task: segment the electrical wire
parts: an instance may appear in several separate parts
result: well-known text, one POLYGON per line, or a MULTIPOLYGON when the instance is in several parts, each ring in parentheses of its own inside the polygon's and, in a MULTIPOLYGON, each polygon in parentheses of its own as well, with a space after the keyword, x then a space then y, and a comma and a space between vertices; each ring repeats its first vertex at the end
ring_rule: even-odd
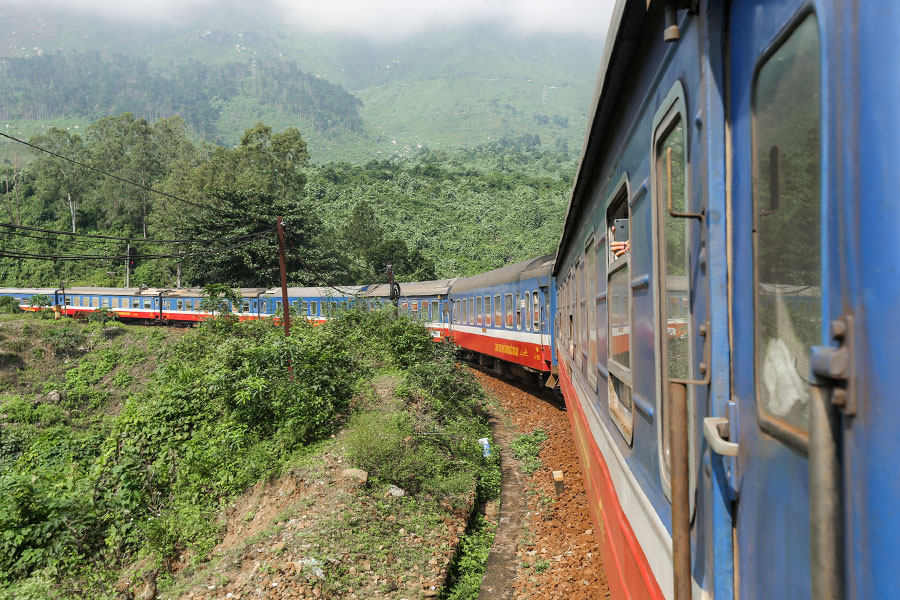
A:
MULTIPOLYGON (((105 260, 112 261, 122 261, 130 258, 140 260, 183 258, 197 255, 219 253, 249 245, 255 239, 249 239, 241 243, 233 245, 227 248, 220 248, 208 250, 201 250, 177 254, 134 254, 130 256, 126 255, 60 255, 36 254, 4 250, 0 250, 0 258, 10 258, 44 260, 75 261, 105 260)), ((255 234, 257 238, 261 234, 255 234)))
MULTIPOLYGON (((69 232, 58 230, 53 230, 6 223, 0 223, 0 228, 37 232, 65 236, 117 241, 121 242, 146 244, 155 243, 211 243, 225 241, 238 240, 257 235, 274 231, 275 227, 270 227, 263 232, 227 238, 201 239, 147 239, 139 237, 133 237, 127 238, 94 234, 88 234, 69 232)), ((52 241, 50 238, 35 238, 38 239, 46 239, 52 241)), ((37 237, 31 236, 23 235, 23 237, 37 237)))
POLYGON ((199 208, 216 212, 220 211, 210 206, 197 203, 153 188, 137 182, 132 181, 89 165, 27 142, 5 133, 0 132, 0 136, 7 138, 21 144, 25 145, 38 151, 46 153, 86 169, 90 170, 119 181, 174 200, 199 208))

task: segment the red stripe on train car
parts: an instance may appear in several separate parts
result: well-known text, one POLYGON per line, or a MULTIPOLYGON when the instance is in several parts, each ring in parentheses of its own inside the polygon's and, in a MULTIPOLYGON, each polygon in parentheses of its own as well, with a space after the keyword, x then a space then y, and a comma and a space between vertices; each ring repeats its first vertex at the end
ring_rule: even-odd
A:
POLYGON ((580 459, 590 511, 595 527, 595 536, 600 546, 602 558, 612 598, 627 600, 664 600, 664 596, 645 555, 623 510, 610 475, 608 466, 592 435, 587 420, 569 377, 565 362, 561 360, 559 364, 560 382, 567 407, 567 412, 580 459))
POLYGON ((453 341, 458 345, 469 350, 492 356, 541 371, 550 371, 550 363, 544 360, 545 351, 541 344, 524 342, 454 330, 452 334, 453 341))

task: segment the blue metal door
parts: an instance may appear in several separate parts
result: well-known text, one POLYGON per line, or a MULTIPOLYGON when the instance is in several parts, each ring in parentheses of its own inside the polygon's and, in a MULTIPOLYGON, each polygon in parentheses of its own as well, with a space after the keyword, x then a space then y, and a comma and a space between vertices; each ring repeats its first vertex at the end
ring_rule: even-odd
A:
POLYGON ((799 0, 735 0, 731 6, 729 85, 731 104, 728 117, 732 132, 731 235, 732 375, 733 406, 730 416, 730 437, 740 445, 732 465, 731 480, 736 490, 735 521, 737 597, 800 600, 810 599, 809 420, 811 348, 823 342, 823 291, 827 283, 824 224, 827 215, 822 183, 823 95, 821 19, 810 3, 799 0))

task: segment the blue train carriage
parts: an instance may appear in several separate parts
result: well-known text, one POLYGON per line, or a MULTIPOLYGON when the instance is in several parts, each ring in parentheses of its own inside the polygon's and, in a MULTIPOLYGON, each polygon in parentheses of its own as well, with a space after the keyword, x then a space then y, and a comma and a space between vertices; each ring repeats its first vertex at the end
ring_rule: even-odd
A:
MULTIPOLYGON (((294 315, 298 314, 315 324, 323 323, 341 312, 360 305, 361 286, 336 286, 332 287, 292 287, 287 289, 289 306, 294 310, 294 315)), ((258 313, 254 316, 281 318, 283 314, 282 289, 278 287, 269 289, 260 295, 258 313)))
MULTIPOLYGON (((399 282, 400 296, 397 301, 399 313, 411 315, 422 321, 429 330, 432 337, 436 342, 448 338, 450 331, 450 304, 448 298, 450 289, 455 279, 444 279, 418 282, 399 282)), ((360 293, 360 298, 368 308, 373 309, 391 302, 390 293, 390 288, 388 284, 374 284, 364 287, 360 293)))
POLYGON ((8 296, 16 299, 19 307, 23 310, 39 310, 40 307, 32 306, 31 299, 34 296, 44 296, 52 305, 54 301, 54 294, 56 290, 52 288, 0 288, 0 296, 8 296))
POLYGON ((555 356, 552 342, 553 338, 556 290, 552 276, 553 254, 507 266, 475 276, 455 279, 450 289, 451 313, 449 333, 459 346, 476 353, 481 364, 501 370, 509 368, 521 376, 535 374, 552 388, 556 382, 555 356))
POLYGON ((900 108, 900 3, 781 0, 733 0, 729 3, 620 0, 615 6, 583 150, 554 270, 560 291, 557 342, 562 385, 581 458, 593 517, 613 597, 682 599, 690 597, 790 599, 888 598, 900 590, 900 521, 896 513, 900 503, 900 412, 890 400, 900 388, 900 280, 897 276, 900 172, 894 164, 900 108), (627 227, 630 250, 617 258, 610 250, 616 222, 627 227))

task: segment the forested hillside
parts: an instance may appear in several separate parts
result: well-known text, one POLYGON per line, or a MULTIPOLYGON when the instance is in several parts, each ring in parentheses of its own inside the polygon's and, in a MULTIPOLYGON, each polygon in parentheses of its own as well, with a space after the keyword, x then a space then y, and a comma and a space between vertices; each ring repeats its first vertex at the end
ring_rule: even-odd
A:
POLYGON ((231 138, 232 131, 222 124, 234 104, 251 103, 259 110, 291 114, 302 124, 324 135, 340 131, 360 132, 363 124, 358 112, 361 102, 338 86, 300 70, 296 63, 280 60, 234 62, 224 65, 205 65, 193 60, 160 70, 151 69, 147 59, 123 55, 103 56, 95 52, 76 53, 0 59, 0 75, 6 83, 0 102, 0 119, 48 120, 62 115, 92 122, 107 115, 128 112, 153 120, 179 114, 199 136, 213 140, 231 138))
MULTIPOLYGON (((311 161, 318 164, 341 159, 356 163, 396 156, 410 157, 424 147, 439 149, 474 148, 506 138, 537 135, 542 148, 575 155, 580 147, 601 47, 601 38, 555 34, 527 35, 489 24, 436 28, 410 37, 371 39, 359 36, 318 34, 290 27, 267 5, 236 3, 231 9, 162 25, 88 18, 66 9, 50 16, 22 6, 0 7, 0 19, 16 25, 5 30, 7 44, 0 47, 6 92, 0 104, 0 129, 27 138, 52 126, 83 129, 98 117, 129 112, 149 120, 178 115, 187 120, 193 140, 209 139, 230 146, 238 143, 243 131, 262 120, 277 129, 300 128, 309 144, 311 161)), ((0 160, 17 161, 13 148, 0 142, 0 160)))
POLYGON ((542 150, 533 135, 451 153, 422 148, 409 158, 393 158, 356 165, 346 163, 310 164, 305 138, 293 127, 277 133, 261 122, 246 131, 235 148, 195 144, 180 117, 149 122, 127 113, 97 120, 81 134, 54 128, 31 139, 32 144, 146 187, 138 187, 33 149, 33 160, 25 170, 7 169, 0 173, 0 219, 13 227, 0 227, 0 239, 6 258, 0 258, 0 285, 123 285, 125 241, 79 237, 89 233, 132 239, 131 246, 140 258, 131 285, 176 286, 180 270, 183 285, 273 286, 278 283, 275 237, 271 230, 277 216, 285 217, 291 285, 367 283, 383 280, 385 263, 393 262, 400 281, 469 275, 555 250, 575 164, 566 156, 542 150), (210 240, 191 244, 144 241, 169 239, 210 240), (79 234, 71 236, 17 228, 28 227, 79 234), (82 256, 100 257, 92 260, 67 260, 82 256))

